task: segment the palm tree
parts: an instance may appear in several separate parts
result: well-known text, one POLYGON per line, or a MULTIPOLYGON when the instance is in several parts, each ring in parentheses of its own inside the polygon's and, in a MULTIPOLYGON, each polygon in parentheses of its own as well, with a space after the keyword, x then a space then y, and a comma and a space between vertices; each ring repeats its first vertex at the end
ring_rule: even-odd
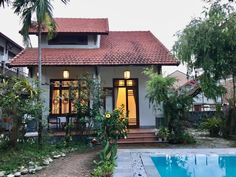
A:
MULTIPOLYGON (((21 31, 22 36, 23 34, 23 40, 25 45, 28 47, 30 46, 29 29, 32 27, 36 27, 38 35, 38 85, 39 89, 41 88, 42 78, 42 59, 41 38, 41 34, 43 29, 47 29, 49 37, 52 36, 52 35, 56 28, 56 26, 55 22, 53 18, 53 7, 51 3, 51 0, 14 0, 13 5, 14 13, 21 16, 22 22, 23 20, 23 25, 21 31), (36 17, 36 22, 32 22, 32 18, 34 14, 36 17)), ((39 135, 38 140, 40 146, 42 143, 42 110, 39 117, 39 135)), ((69 1, 67 0, 60 0, 64 3, 66 3, 69 1)), ((39 95, 39 100, 40 102, 41 98, 39 95)))
POLYGON ((1 6, 4 7, 5 5, 6 3, 8 6, 9 0, 0 0, 0 8, 1 6))

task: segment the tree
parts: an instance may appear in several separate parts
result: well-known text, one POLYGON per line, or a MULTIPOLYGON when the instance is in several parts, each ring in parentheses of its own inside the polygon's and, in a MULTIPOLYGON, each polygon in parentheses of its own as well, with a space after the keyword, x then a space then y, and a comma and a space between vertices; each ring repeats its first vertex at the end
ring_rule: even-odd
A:
POLYGON ((154 72, 153 69, 147 69, 143 72, 149 79, 147 82, 147 93, 146 97, 149 99, 149 103, 153 106, 154 110, 162 109, 159 105, 163 105, 164 119, 165 117, 165 126, 167 126, 171 135, 170 141, 174 143, 193 143, 188 141, 193 139, 185 132, 185 128, 186 114, 189 110, 191 106, 192 102, 192 97, 187 95, 186 93, 180 93, 175 90, 173 86, 175 79, 170 77, 164 77, 154 72))
MULTIPOLYGON (((23 34, 23 40, 25 44, 25 45, 29 46, 30 42, 29 33, 29 29, 33 26, 37 28, 38 38, 38 85, 39 89, 41 88, 42 78, 42 59, 41 54, 42 56, 41 43, 41 36, 42 30, 46 28, 48 32, 49 37, 52 37, 52 35, 56 28, 56 26, 55 22, 53 18, 53 7, 51 3, 51 0, 14 0, 13 3, 14 12, 18 15, 21 15, 21 17, 23 21, 23 25, 21 31, 22 36, 23 34), (36 23, 32 23, 32 18, 35 13, 36 17, 36 23)), ((39 135, 38 139, 40 145, 42 142, 42 114, 41 112, 39 123, 39 135)), ((64 3, 68 2, 66 1, 68 0, 60 0, 64 3)), ((39 94, 39 100, 41 99, 39 94)))
POLYGON ((235 86, 236 68, 236 12, 233 6, 230 5, 230 3, 223 4, 220 0, 211 3, 209 8, 205 8, 204 15, 206 16, 193 19, 186 27, 183 31, 178 34, 178 39, 174 45, 173 49, 177 57, 184 63, 186 63, 191 71, 195 68, 203 68, 203 74, 199 77, 200 81, 201 87, 207 97, 214 98, 223 94, 227 91, 219 84, 220 79, 225 79, 229 77, 233 77, 233 85, 234 91, 233 98, 233 104, 235 107, 236 101, 236 90, 235 86))
POLYGON ((34 88, 34 87, 27 79, 21 78, 6 78, 8 79, 3 79, 1 83, 0 84, 0 106, 2 110, 3 114, 4 117, 12 120, 13 124, 10 134, 10 143, 14 148, 16 145, 17 141, 20 137, 20 129, 22 126, 23 121, 25 115, 29 115, 32 117, 36 117, 41 109, 42 109, 42 105, 41 103, 37 101, 38 95, 40 92, 39 90, 34 88))
POLYGON ((224 136, 228 136, 236 133, 236 122, 235 118, 236 114, 236 12, 233 6, 229 3, 222 3, 221 0, 216 1, 211 3, 209 8, 206 8, 204 12, 205 16, 193 19, 182 32, 178 34, 178 39, 173 48, 176 55, 183 63, 187 63, 189 69, 192 70, 195 68, 202 68, 203 74, 199 77, 201 88, 207 97, 213 98, 226 93, 226 89, 222 85, 218 84, 220 80, 232 77, 233 83, 233 93, 232 100, 228 101, 231 103, 229 108, 225 118, 225 126, 224 128, 226 131, 224 136))

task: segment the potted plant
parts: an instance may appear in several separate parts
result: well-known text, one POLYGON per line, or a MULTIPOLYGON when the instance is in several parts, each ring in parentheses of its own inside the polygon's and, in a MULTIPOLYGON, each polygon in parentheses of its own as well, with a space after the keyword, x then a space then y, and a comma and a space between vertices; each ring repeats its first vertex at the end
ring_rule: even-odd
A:
POLYGON ((161 140, 166 142, 168 138, 170 133, 169 132, 168 128, 165 127, 161 127, 158 132, 158 136, 161 140))

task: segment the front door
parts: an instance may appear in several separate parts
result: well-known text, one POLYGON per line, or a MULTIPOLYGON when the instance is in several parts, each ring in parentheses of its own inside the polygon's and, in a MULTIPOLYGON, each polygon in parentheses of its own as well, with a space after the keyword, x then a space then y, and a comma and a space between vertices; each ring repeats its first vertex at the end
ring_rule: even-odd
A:
POLYGON ((124 108, 124 113, 128 118, 128 124, 130 128, 135 128, 139 127, 138 107, 138 80, 136 79, 114 79, 114 102, 115 108, 120 108, 123 104, 124 108))

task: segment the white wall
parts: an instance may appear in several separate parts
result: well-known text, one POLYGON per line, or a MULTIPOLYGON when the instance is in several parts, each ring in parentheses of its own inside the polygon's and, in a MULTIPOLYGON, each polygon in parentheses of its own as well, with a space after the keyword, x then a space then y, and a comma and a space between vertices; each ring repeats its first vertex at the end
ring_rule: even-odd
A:
MULTIPOLYGON (((145 127, 155 126, 156 120, 155 121, 155 116, 163 117, 162 112, 160 112, 154 113, 152 108, 149 105, 148 99, 145 98, 146 94, 146 83, 147 79, 142 72, 143 72, 143 67, 105 67, 100 66, 99 68, 98 66, 98 71, 101 77, 101 81, 102 87, 113 87, 113 79, 116 78, 124 78, 123 74, 126 69, 127 71, 127 69, 131 71, 131 78, 138 78, 138 82, 139 86, 138 85, 139 101, 139 110, 140 126, 143 127, 147 126, 145 127)), ((68 70, 70 73, 70 79, 76 79, 83 74, 87 72, 94 73, 95 73, 95 67, 43 67, 43 75, 42 73, 43 79, 43 84, 44 84, 43 88, 44 90, 43 97, 45 101, 46 109, 46 115, 48 114, 49 106, 50 93, 50 89, 49 85, 50 79, 62 79, 62 73, 64 69, 68 70)))

